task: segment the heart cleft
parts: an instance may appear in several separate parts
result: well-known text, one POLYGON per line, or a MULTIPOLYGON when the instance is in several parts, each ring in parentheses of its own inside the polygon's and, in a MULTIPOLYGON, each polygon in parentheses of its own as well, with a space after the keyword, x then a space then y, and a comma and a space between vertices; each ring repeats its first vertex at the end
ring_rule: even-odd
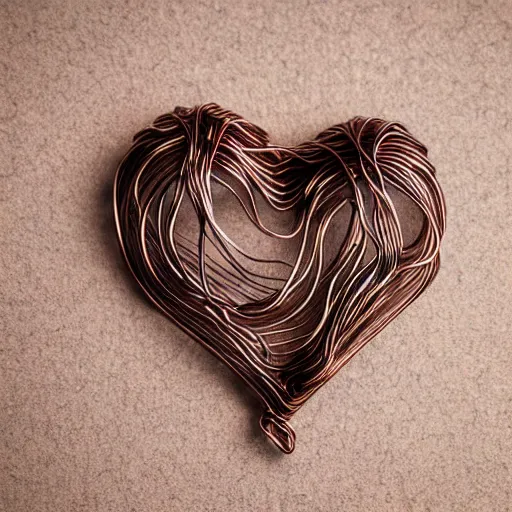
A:
POLYGON ((445 230, 445 203, 433 166, 427 158, 427 150, 401 123, 358 117, 325 130, 314 139, 293 147, 271 145, 266 131, 214 103, 191 108, 178 107, 135 135, 133 144, 117 169, 114 186, 114 209, 119 245, 133 276, 158 309, 233 370, 255 391, 265 408, 259 424, 267 436, 285 453, 293 452, 296 436, 288 421, 320 387, 332 378, 355 354, 425 290, 439 270, 439 249, 445 230))

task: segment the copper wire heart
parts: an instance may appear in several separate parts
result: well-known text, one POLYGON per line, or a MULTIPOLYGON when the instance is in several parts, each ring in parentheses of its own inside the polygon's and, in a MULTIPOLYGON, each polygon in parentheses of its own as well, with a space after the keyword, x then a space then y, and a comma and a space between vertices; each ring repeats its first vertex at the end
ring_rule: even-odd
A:
POLYGON ((266 132, 237 115, 212 103, 194 108, 176 108, 174 112, 162 116, 135 136, 133 145, 120 164, 115 178, 114 195, 115 218, 120 245, 130 270, 146 294, 161 311, 240 375, 260 397, 265 407, 259 425, 281 450, 289 454, 294 449, 295 435, 287 420, 327 381, 428 286, 438 271, 440 243, 445 229, 445 203, 426 149, 401 124, 359 117, 327 129, 311 141, 292 147, 270 145, 266 132), (294 262, 262 257, 255 246, 250 255, 217 220, 219 189, 235 198, 259 233, 282 242, 295 242, 294 262), (397 197, 405 198, 421 212, 422 225, 414 239, 407 244, 404 235, 407 223, 397 214, 397 197), (262 220, 265 207, 279 216, 291 216, 293 222, 287 232, 279 232, 262 220), (342 230, 335 221, 343 211, 346 217, 342 230), (341 235, 337 243, 327 242, 333 233, 341 235))

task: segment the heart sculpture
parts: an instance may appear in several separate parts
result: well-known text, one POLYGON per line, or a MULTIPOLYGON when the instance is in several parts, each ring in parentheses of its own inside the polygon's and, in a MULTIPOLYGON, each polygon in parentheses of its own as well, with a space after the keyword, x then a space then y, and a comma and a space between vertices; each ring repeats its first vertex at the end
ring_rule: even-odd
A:
POLYGON ((241 117, 212 103, 194 108, 176 108, 174 112, 158 117, 151 126, 139 132, 116 172, 114 191, 115 220, 121 249, 133 275, 152 302, 173 321, 235 371, 259 396, 265 407, 260 420, 261 428, 284 453, 294 450, 295 433, 287 421, 327 381, 428 286, 438 271, 440 243, 445 229, 445 203, 426 149, 400 124, 361 116, 327 129, 311 141, 292 147, 270 145, 266 132, 241 117), (399 216, 399 205, 406 201, 421 217, 421 227, 407 244, 405 235, 412 213, 399 216), (256 233, 243 248, 233 233, 244 218, 256 233), (294 247, 283 258, 263 257, 269 241, 294 247), (225 205, 232 201, 243 214, 226 218, 225 205), (269 225, 275 220, 289 219, 289 227, 280 230, 269 225))

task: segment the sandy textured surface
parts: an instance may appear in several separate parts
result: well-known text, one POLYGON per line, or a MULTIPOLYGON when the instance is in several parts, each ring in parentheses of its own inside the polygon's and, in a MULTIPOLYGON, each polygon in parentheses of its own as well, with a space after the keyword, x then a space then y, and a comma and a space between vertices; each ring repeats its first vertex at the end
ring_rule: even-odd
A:
POLYGON ((0 33, 0 510, 8 512, 137 511, 388 511, 503 511, 512 509, 512 414, 511 410, 512 250, 511 161, 512 135, 512 5, 510 1, 369 2, 109 2, 92 1, 51 2, 14 0, 1 2, 0 33), (400 120, 429 147, 447 198, 448 220, 441 273, 428 291, 368 346, 297 414, 293 421, 297 434, 297 450, 289 457, 280 454, 257 428, 258 403, 226 368, 149 306, 129 280, 115 242, 110 199, 113 173, 134 132, 176 105, 192 105, 213 100, 263 126, 276 142, 295 143, 358 113, 400 120))

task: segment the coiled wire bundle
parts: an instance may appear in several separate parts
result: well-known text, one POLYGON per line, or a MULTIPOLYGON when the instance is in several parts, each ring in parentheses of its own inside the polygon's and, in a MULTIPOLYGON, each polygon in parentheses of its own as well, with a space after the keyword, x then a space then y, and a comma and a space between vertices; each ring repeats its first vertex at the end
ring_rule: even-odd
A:
POLYGON ((131 271, 146 294, 161 311, 240 375, 260 397, 265 408, 259 425, 281 450, 289 454, 294 448, 295 434, 287 420, 329 379, 426 288, 438 272, 440 243, 445 229, 445 203, 426 149, 401 124, 359 117, 327 129, 311 141, 292 147, 270 145, 266 132, 237 115, 212 103, 194 108, 179 108, 156 119, 152 125, 136 134, 133 145, 120 164, 115 178, 114 195, 115 218, 120 246, 131 271), (219 221, 228 196, 260 235, 291 247, 286 258, 262 257, 264 243, 243 247, 228 222, 219 221), (397 205, 406 201, 421 218, 421 225, 409 242, 405 234, 410 216, 400 217, 397 205), (273 217, 289 221, 283 230, 270 225, 273 217))

